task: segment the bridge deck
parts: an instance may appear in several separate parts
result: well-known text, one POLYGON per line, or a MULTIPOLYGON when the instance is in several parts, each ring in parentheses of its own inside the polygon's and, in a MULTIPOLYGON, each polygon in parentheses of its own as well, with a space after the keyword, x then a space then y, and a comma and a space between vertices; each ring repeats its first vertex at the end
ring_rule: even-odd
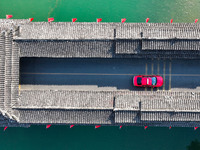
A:
MULTIPOLYGON (((200 71, 198 68, 200 64, 200 60, 167 60, 135 59, 58 59, 36 58, 21 58, 20 69, 20 80, 21 88, 34 89, 33 85, 61 85, 65 85, 67 89, 74 88, 90 89, 93 88, 98 90, 98 86, 102 91, 105 87, 105 90, 133 90, 139 91, 148 90, 164 90, 179 91, 198 90, 200 83, 200 71), (164 84, 163 87, 154 89, 148 88, 149 89, 142 88, 138 88, 133 86, 133 77, 139 74, 158 74, 162 76, 164 80, 164 84), (33 86, 22 86, 24 85, 31 85, 33 86)), ((44 89, 52 89, 57 87, 48 86, 44 86, 44 89)), ((42 86, 39 88, 42 89, 42 86)))

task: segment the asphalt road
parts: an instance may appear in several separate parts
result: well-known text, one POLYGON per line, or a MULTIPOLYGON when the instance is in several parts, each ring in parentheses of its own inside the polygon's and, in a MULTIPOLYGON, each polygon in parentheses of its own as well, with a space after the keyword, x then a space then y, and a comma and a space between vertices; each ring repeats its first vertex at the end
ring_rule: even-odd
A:
POLYGON ((41 85, 66 85, 81 86, 88 85, 86 86, 110 87, 118 89, 133 90, 146 90, 150 91, 154 90, 194 90, 200 86, 200 60, 165 60, 137 59, 58 59, 36 58, 21 58, 20 63, 20 84, 22 85, 26 84, 41 85), (158 89, 156 88, 153 89, 149 88, 138 88, 133 86, 133 77, 139 74, 157 74, 161 75, 164 79, 164 86, 158 89))

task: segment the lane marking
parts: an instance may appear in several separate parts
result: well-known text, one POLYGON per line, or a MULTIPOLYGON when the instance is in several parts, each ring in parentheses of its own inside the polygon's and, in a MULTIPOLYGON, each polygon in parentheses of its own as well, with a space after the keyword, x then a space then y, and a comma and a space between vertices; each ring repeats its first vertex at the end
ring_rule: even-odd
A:
MULTIPOLYGON (((111 76, 115 75, 124 76, 128 76, 143 75, 141 74, 113 74, 97 73, 29 73, 25 72, 20 74, 23 75, 21 74, 26 75, 100 75, 111 76)), ((177 76, 194 77, 200 77, 200 74, 171 74, 171 76, 175 76, 179 77, 177 76)), ((165 74, 165 76, 170 76, 170 74, 165 74)))
POLYGON ((153 72, 154 66, 153 59, 152 60, 151 69, 151 73, 153 76, 153 72))
MULTIPOLYGON (((153 59, 152 58, 151 69, 151 73, 153 76, 153 72, 154 66, 153 59)), ((151 87, 151 91, 153 91, 153 87, 151 87)))
POLYGON ((159 62, 159 58, 158 60, 157 67, 157 74, 159 75, 160 66, 159 62))
MULTIPOLYGON (((147 75, 148 67, 147 66, 147 62, 145 65, 145 75, 147 75)), ((147 91, 147 87, 145 87, 145 91, 147 91)))
POLYGON ((171 60, 170 58, 169 67, 169 91, 171 91, 171 73, 172 65, 171 60))
MULTIPOLYGON (((160 66, 159 62, 160 63, 158 58, 157 67, 157 74, 159 75, 160 66)), ((157 91, 159 91, 159 87, 157 87, 157 91)))
POLYGON ((148 67, 147 66, 147 62, 145 65, 145 75, 147 75, 148 67))
POLYGON ((165 91, 165 71, 166 63, 164 59, 163 66, 163 82, 164 80, 163 85, 163 91, 165 91))

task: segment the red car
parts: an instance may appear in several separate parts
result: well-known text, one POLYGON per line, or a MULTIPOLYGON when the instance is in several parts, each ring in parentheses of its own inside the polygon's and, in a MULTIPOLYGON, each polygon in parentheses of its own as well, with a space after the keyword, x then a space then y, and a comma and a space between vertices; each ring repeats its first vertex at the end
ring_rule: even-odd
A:
POLYGON ((133 79, 133 82, 134 86, 143 87, 161 87, 163 84, 163 78, 161 76, 157 75, 137 75, 139 76, 135 76, 133 79))

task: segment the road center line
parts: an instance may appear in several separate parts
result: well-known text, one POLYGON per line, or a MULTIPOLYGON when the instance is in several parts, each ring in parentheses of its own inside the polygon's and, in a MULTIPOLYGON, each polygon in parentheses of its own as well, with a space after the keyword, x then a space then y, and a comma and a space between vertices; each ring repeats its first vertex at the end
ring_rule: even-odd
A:
POLYGON ((169 66, 169 92, 171 89, 171 70, 172 68, 171 61, 170 59, 169 66))
MULTIPOLYGON (((160 66, 159 62, 159 58, 157 61, 157 75, 159 75, 160 66)), ((157 87, 157 91, 159 91, 159 87, 157 87)))
MULTIPOLYGON (((151 73, 153 76, 154 65, 153 60, 152 58, 151 69, 151 73)), ((151 91, 153 91, 153 87, 151 87, 151 91)))
MULTIPOLYGON (((113 75, 120 76, 128 76, 143 75, 141 74, 114 74, 98 73, 35 73, 27 72, 23 72, 19 74, 24 75, 92 75, 90 76, 95 75, 99 76, 97 75, 111 76, 115 76, 113 75)), ((165 76, 181 76, 185 77, 183 76, 188 77, 186 76, 191 77, 193 76, 196 77, 200 76, 200 74, 165 74, 165 76)))
POLYGON ((163 91, 165 91, 165 75, 166 77, 165 71, 166 67, 165 69, 166 65, 166 63, 164 59, 163 66, 163 91))
MULTIPOLYGON (((147 75, 148 71, 147 62, 145 65, 145 75, 147 75)), ((145 91, 147 91, 147 87, 145 87, 145 91)))

